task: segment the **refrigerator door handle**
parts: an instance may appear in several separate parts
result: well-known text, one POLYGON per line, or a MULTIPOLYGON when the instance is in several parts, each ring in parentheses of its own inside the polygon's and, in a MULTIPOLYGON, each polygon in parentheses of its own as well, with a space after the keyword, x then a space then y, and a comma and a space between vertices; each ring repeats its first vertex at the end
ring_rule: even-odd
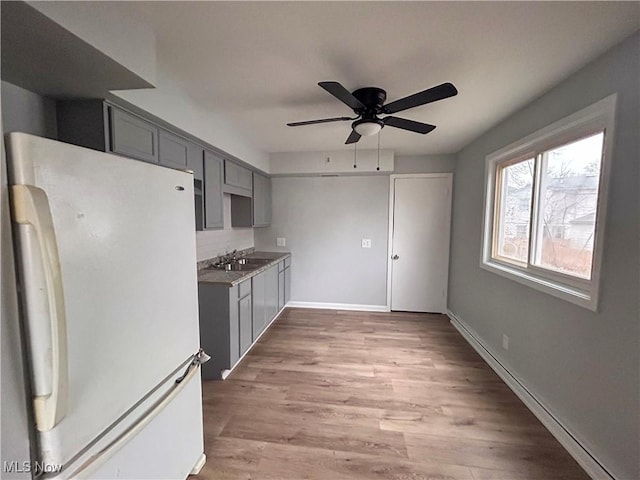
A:
POLYGON ((170 389, 147 410, 142 415, 137 421, 101 450, 89 458, 72 473, 69 477, 77 480, 87 478, 97 468, 110 458, 155 418, 186 386, 200 370, 201 364, 207 362, 209 357, 201 348, 193 357, 184 375, 174 382, 170 389))
POLYGON ((65 308, 59 256, 51 212, 46 193, 42 189, 29 185, 13 185, 11 188, 13 216, 15 222, 21 225, 31 225, 35 231, 46 284, 46 294, 49 307, 49 325, 42 325, 42 328, 51 328, 51 367, 52 377, 50 393, 34 396, 33 400, 36 428, 40 431, 49 431, 65 417, 67 407, 68 387, 67 338, 65 308))

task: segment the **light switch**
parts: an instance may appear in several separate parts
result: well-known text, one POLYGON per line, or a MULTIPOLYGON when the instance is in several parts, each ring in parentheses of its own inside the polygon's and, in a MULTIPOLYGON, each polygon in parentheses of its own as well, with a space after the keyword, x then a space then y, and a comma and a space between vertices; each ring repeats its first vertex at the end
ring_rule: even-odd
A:
POLYGON ((369 239, 363 238, 361 244, 362 248, 371 248, 371 239, 369 239))
POLYGON ((285 247, 286 245, 286 238, 284 237, 277 237, 277 246, 280 247, 285 247))

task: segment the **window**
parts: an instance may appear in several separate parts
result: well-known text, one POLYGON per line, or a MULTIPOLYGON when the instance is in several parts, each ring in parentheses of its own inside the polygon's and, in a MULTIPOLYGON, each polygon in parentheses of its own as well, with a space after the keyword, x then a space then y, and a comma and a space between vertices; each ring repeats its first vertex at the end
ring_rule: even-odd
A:
POLYGON ((486 162, 485 211, 481 267, 595 311, 597 303, 608 177, 610 165, 616 97, 613 95, 488 156, 486 162))

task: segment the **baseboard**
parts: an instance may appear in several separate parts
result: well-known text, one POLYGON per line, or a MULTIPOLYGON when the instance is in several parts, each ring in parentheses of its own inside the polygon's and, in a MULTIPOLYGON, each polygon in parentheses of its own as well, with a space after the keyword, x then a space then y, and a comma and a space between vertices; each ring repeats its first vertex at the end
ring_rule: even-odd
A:
POLYGON ((596 459, 569 431, 526 387, 523 382, 506 369, 482 342, 477 334, 451 311, 447 310, 451 323, 463 337, 479 354, 483 359, 520 399, 525 405, 540 421, 587 473, 592 479, 616 480, 596 459))
POLYGON ((298 308, 324 309, 339 310, 360 311, 381 312, 388 312, 391 310, 385 305, 371 305, 355 304, 333 303, 311 302, 307 302, 289 301, 287 307, 298 308))

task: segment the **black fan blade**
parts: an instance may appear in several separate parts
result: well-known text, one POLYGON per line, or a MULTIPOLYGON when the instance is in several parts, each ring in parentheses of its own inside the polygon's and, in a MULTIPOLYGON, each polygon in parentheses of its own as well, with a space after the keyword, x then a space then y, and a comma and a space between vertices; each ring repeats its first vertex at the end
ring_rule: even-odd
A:
POLYGON ((327 82, 319 82, 318 85, 354 110, 360 109, 364 109, 366 107, 344 87, 340 83, 332 81, 327 82))
POLYGON ((433 125, 432 125, 402 118, 390 116, 385 118, 382 120, 386 125, 422 134, 426 134, 437 128, 433 125))
POLYGON ((345 144, 348 144, 357 143, 361 137, 361 135, 359 134, 354 130, 353 129, 351 133, 345 142, 345 144))
POLYGON ((336 117, 324 119, 314 120, 298 122, 288 123, 287 126, 299 126, 315 124, 332 122, 339 121, 344 121, 353 120, 356 118, 344 117, 336 117))
POLYGON ((447 98, 457 95, 458 92, 454 85, 450 83, 444 83, 442 84, 395 101, 388 104, 383 107, 384 112, 390 114, 399 112, 408 109, 447 98))

